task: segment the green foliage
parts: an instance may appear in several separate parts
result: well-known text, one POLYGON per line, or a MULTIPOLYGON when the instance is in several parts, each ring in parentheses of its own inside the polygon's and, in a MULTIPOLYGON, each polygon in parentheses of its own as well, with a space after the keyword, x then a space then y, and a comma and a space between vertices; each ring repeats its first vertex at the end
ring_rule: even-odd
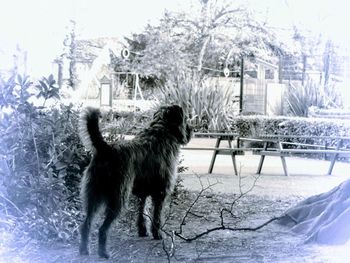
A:
POLYGON ((20 110, 23 106, 27 105, 27 101, 33 94, 28 90, 32 84, 30 81, 28 76, 23 77, 19 75, 14 75, 6 80, 0 77, 0 109, 7 108, 15 109, 20 110))
POLYGON ((219 75, 223 68, 229 65, 233 66, 241 56, 248 56, 252 55, 270 59, 272 53, 279 53, 275 37, 271 30, 266 30, 266 26, 253 16, 251 12, 235 1, 198 1, 194 3, 190 11, 172 12, 166 11, 157 26, 148 25, 143 32, 126 39, 129 44, 129 48, 133 52, 128 60, 118 59, 115 55, 112 59, 112 64, 117 71, 123 71, 127 70, 137 72, 144 76, 152 76, 164 82, 169 80, 174 81, 178 75, 196 70, 202 75, 219 75), (213 68, 209 72, 204 68, 213 68))
POLYGON ((230 126, 229 122, 233 115, 233 96, 229 89, 221 89, 217 83, 212 86, 204 80, 200 81, 196 81, 192 78, 185 75, 178 76, 177 81, 171 85, 162 88, 162 95, 161 102, 166 104, 175 103, 181 105, 188 113, 192 124, 196 130, 209 130, 213 131, 226 130, 230 130, 230 126))
POLYGON ((153 115, 153 111, 139 112, 115 112, 111 111, 102 113, 102 118, 100 128, 106 140, 110 143, 114 144, 117 140, 124 139, 124 135, 133 135, 141 131, 151 119, 153 115))
POLYGON ((233 98, 232 94, 229 89, 225 91, 219 88, 219 86, 212 87, 207 84, 203 84, 203 86, 197 89, 194 93, 192 97, 191 104, 195 119, 195 123, 201 128, 217 131, 230 129, 229 121, 232 117, 232 112, 230 112, 232 106, 233 98))
MULTIPOLYGON (((285 117, 250 116, 242 116, 234 119, 232 123, 232 130, 243 137, 252 137, 266 134, 285 135, 296 135, 295 142, 305 142, 305 139, 298 139, 297 136, 349 136, 350 132, 350 122, 345 120, 339 120, 315 118, 285 117)), ((329 140, 329 146, 335 146, 333 141, 329 140)))
MULTIPOLYGON (((80 208, 78 196, 78 183, 84 168, 88 161, 88 156, 80 142, 78 135, 78 123, 79 111, 71 105, 67 106, 63 105, 57 108, 49 109, 38 107, 28 102, 33 95, 30 91, 33 87, 28 77, 14 76, 7 80, 1 80, 1 93, 0 106, 1 110, 0 139, 0 187, 2 199, 0 199, 0 216, 5 211, 15 217, 18 228, 23 232, 44 241, 52 238, 65 240, 73 237, 76 233, 80 208)), ((48 83, 54 83, 53 78, 48 77, 48 83)), ((53 97, 42 94, 46 99, 53 97)))
POLYGON ((320 94, 317 86, 313 83, 309 82, 305 85, 296 85, 290 84, 288 89, 287 98, 288 108, 291 114, 295 116, 306 117, 308 116, 308 108, 311 106, 315 106, 321 104, 321 99, 320 94))
POLYGON ((271 58, 271 53, 278 53, 274 35, 245 9, 239 3, 227 1, 201 1, 193 4, 190 12, 166 12, 157 26, 148 25, 142 33, 133 35, 132 39, 126 39, 132 52, 129 59, 121 59, 112 55, 112 65, 116 71, 125 71, 138 72, 142 76, 148 76, 152 79, 155 86, 159 85, 162 90, 163 95, 160 103, 177 103, 188 109, 189 115, 197 129, 216 130, 229 129, 228 121, 232 117, 233 97, 228 90, 221 90, 218 85, 207 84, 203 81, 206 76, 216 77, 222 75, 223 68, 230 66, 232 71, 241 57, 253 55, 265 58, 271 58))
POLYGON ((290 114, 294 116, 307 117, 309 109, 312 106, 319 108, 340 107, 342 104, 342 102, 340 94, 337 90, 334 85, 330 84, 323 86, 318 84, 311 80, 308 80, 305 85, 294 85, 290 82, 289 88, 287 92, 287 96, 288 110, 290 114))
POLYGON ((38 98, 43 97, 44 99, 43 107, 44 106, 45 106, 46 101, 49 99, 54 98, 58 99, 60 98, 59 93, 59 89, 56 84, 56 82, 52 74, 50 74, 48 78, 44 77, 40 80, 39 79, 39 84, 36 85, 36 89, 37 88, 39 92, 37 96, 38 98))

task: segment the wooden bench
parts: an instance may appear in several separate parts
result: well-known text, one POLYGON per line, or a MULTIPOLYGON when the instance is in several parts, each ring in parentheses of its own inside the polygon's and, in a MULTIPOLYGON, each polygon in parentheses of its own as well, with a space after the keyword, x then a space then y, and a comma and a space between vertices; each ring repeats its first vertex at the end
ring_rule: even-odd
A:
POLYGON ((327 174, 331 176, 336 160, 340 157, 350 157, 350 148, 343 148, 344 141, 350 141, 350 137, 339 137, 317 136, 319 137, 311 136, 293 136, 271 135, 264 135, 257 138, 248 138, 247 140, 263 143, 263 149, 261 150, 253 151, 253 154, 261 155, 257 171, 260 175, 262 168, 264 162, 265 156, 279 156, 281 159, 284 172, 285 175, 288 176, 288 172, 287 165, 285 157, 293 156, 298 155, 303 155, 322 154, 325 156, 330 156, 331 160, 329 168, 327 174), (307 139, 323 141, 326 143, 324 145, 316 144, 298 143, 292 142, 288 142, 288 140, 297 139, 307 139), (336 146, 331 147, 327 146, 327 141, 336 141, 336 146), (285 145, 287 145, 298 148, 285 148, 285 145))

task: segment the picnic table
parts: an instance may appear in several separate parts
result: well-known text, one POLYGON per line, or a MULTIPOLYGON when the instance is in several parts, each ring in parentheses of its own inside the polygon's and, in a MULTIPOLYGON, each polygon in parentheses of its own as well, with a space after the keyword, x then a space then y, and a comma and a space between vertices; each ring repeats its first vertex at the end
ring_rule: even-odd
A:
POLYGON ((336 161, 341 157, 350 157, 350 149, 343 146, 345 141, 350 141, 350 137, 330 136, 308 136, 286 135, 262 135, 255 138, 240 138, 240 140, 259 142, 263 143, 262 150, 253 151, 253 154, 261 155, 257 171, 257 174, 260 174, 263 166, 264 160, 266 156, 280 156, 284 173, 287 177, 289 175, 286 161, 286 157, 300 155, 304 156, 317 155, 321 154, 325 157, 330 156, 330 165, 327 174, 331 175, 336 161), (322 142, 324 143, 306 143, 294 142, 297 140, 308 140, 322 142), (337 146, 329 146, 330 142, 332 142, 337 146))
POLYGON ((262 148, 249 148, 240 146, 240 139, 239 134, 235 133, 210 132, 206 133, 194 133, 193 137, 199 137, 216 138, 215 147, 183 147, 182 150, 196 150, 213 151, 211 161, 209 166, 208 173, 211 174, 213 170, 215 163, 217 155, 230 155, 232 159, 233 166, 235 175, 238 175, 238 171, 237 167, 236 158, 237 155, 244 155, 245 151, 262 150, 262 148), (226 141, 229 147, 223 147, 221 143, 226 141))
POLYGON ((238 139, 238 134, 232 133, 208 132, 210 133, 194 133, 193 136, 196 137, 201 137, 214 138, 216 139, 215 146, 213 147, 184 147, 181 149, 188 150, 196 150, 213 151, 213 153, 209 168, 208 173, 211 174, 213 170, 217 155, 229 155, 231 156, 235 174, 237 175, 238 173, 236 161, 236 155, 242 155, 242 151, 241 151, 235 147, 233 147, 233 141, 238 139), (220 147, 222 141, 227 141, 228 143, 228 147, 220 147))
POLYGON ((257 170, 257 174, 260 174, 263 166, 264 161, 266 156, 279 156, 281 160, 284 173, 287 177, 289 174, 287 166, 286 157, 300 155, 304 156, 319 155, 330 158, 330 165, 327 174, 331 175, 336 161, 341 157, 350 157, 350 148, 346 148, 344 142, 346 141, 350 142, 350 137, 314 136, 280 135, 272 135, 266 134, 253 137, 241 137, 235 133, 210 132, 206 133, 194 133, 194 137, 199 137, 216 138, 215 147, 183 147, 182 150, 198 150, 213 151, 213 153, 209 167, 208 174, 212 173, 215 163, 217 155, 231 155, 235 175, 238 175, 236 160, 236 155, 244 155, 246 151, 250 151, 256 155, 260 155, 260 159, 257 170), (252 147, 247 147, 247 142, 258 144, 260 146, 252 147), (227 140, 228 146, 222 147, 222 142, 227 140), (299 143, 304 140, 306 143, 299 143), (311 140, 311 143, 306 142, 311 140), (313 143, 316 141, 320 143, 313 143))

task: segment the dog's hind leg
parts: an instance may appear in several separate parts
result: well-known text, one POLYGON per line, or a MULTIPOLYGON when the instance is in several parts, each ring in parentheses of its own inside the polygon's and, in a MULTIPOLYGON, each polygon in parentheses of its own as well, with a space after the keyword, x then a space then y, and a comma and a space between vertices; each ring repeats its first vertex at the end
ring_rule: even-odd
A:
POLYGON ((94 215, 96 211, 96 203, 94 202, 87 202, 86 217, 80 228, 81 238, 79 250, 80 255, 88 255, 89 253, 88 246, 89 240, 89 236, 91 225, 93 218, 94 215))
POLYGON ((147 230, 146 223, 144 215, 144 210, 146 201, 146 197, 139 197, 138 200, 138 218, 137 220, 138 234, 140 237, 144 237, 147 236, 147 230))
POLYGON ((112 201, 110 200, 106 207, 105 214, 105 218, 100 228, 99 229, 99 237, 98 252, 99 256, 105 258, 109 258, 109 255, 106 248, 107 234, 110 227, 115 218, 119 215, 121 209, 121 205, 116 201, 112 201))
POLYGON ((161 229, 162 225, 162 213, 165 196, 166 195, 159 194, 161 195, 153 196, 152 197, 152 198, 154 206, 153 218, 152 227, 152 232, 153 238, 158 240, 162 239, 161 229))

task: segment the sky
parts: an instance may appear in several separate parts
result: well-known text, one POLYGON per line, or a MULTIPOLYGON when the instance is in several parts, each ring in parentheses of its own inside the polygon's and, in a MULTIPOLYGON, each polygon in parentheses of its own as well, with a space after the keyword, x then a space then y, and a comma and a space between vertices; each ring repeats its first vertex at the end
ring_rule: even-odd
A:
MULTIPOLYGON (((0 20, 0 68, 7 64, 11 64, 13 52, 17 45, 23 50, 28 51, 28 70, 31 75, 45 75, 51 72, 51 62, 62 50, 62 42, 65 36, 70 19, 77 21, 77 33, 79 38, 116 37, 121 38, 134 32, 140 32, 147 23, 156 23, 163 14, 165 9, 172 10, 189 10, 191 0, 84 0, 0 0, 1 11, 0 20)), ((269 22, 278 27, 289 27, 294 24, 308 27, 316 31, 321 31, 338 41, 350 43, 350 38, 347 34, 345 27, 350 24, 350 15, 348 15, 347 0, 248 0, 250 7, 262 15, 267 15, 269 22)))
MULTIPOLYGON (((17 44, 20 48, 28 51, 28 56, 29 70, 35 75, 50 69, 51 60, 62 50, 62 42, 67 32, 70 18, 77 22, 77 29, 78 37, 83 38, 92 38, 110 36, 114 36, 121 37, 128 34, 142 30, 145 25, 149 22, 154 22, 162 16, 165 7, 176 10, 177 6, 176 1, 149 0, 145 1, 139 0, 128 0, 126 1, 116 0, 15 0, 0 0, 0 5, 2 9, 0 17, 0 58, 4 57, 4 53, 9 54, 14 51, 17 44), (32 63, 35 59, 36 65, 32 63), (46 66, 46 70, 42 68, 46 66)), ((0 63, 7 63, 10 61, 0 61, 0 63)), ((11 56, 8 56, 7 60, 11 60, 11 56)))

